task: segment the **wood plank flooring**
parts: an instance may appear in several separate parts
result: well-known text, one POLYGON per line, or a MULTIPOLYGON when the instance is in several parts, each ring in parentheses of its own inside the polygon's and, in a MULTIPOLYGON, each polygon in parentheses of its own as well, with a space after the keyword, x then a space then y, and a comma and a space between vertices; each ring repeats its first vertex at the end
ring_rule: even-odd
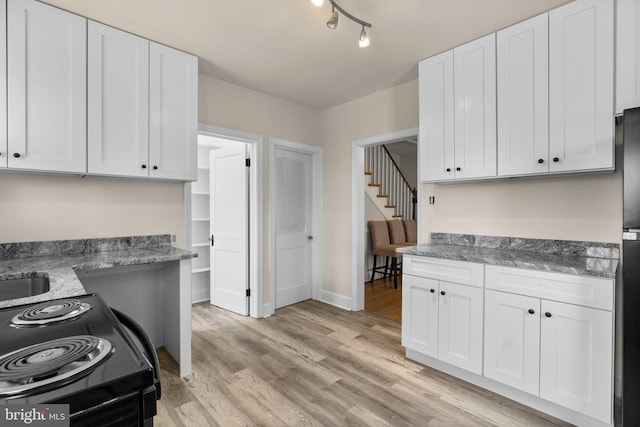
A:
POLYGON ((381 278, 373 281, 373 284, 367 282, 363 285, 365 290, 365 311, 374 314, 381 316, 394 321, 401 322, 402 312, 402 281, 400 276, 398 279, 398 288, 394 290, 393 279, 389 277, 385 279, 381 278))
POLYGON ((350 312, 315 301, 309 301, 279 309, 271 318, 255 319, 239 316, 203 303, 193 306, 193 374, 184 379, 178 378, 178 366, 164 349, 159 350, 163 396, 155 420, 156 426, 450 426, 554 426, 566 424, 516 403, 405 359, 404 349, 400 344, 400 324, 365 312, 350 312))

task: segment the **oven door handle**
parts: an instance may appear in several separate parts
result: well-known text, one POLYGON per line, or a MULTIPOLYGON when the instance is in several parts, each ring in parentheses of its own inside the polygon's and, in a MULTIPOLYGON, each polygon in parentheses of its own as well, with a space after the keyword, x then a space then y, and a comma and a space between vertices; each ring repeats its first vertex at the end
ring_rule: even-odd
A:
POLYGON ((159 361, 155 349, 151 340, 148 335, 140 325, 128 315, 110 306, 111 310, 120 323, 131 330, 137 337, 144 348, 144 350, 153 368, 154 374, 154 383, 156 390, 156 396, 157 400, 161 400, 161 385, 159 379, 159 361))

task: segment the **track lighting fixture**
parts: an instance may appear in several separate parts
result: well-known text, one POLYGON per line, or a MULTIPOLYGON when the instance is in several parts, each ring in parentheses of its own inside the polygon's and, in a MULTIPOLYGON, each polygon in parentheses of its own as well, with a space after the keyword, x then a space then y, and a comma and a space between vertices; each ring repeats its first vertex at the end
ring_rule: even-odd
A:
POLYGON ((359 39, 359 47, 365 47, 369 46, 370 43, 369 38, 365 30, 365 28, 363 24, 359 39))
POLYGON ((332 13, 329 18, 327 22, 327 27, 332 30, 337 28, 338 22, 338 12, 335 11, 335 9, 333 9, 332 13))
MULTIPOLYGON (((359 47, 366 47, 370 45, 369 37, 365 31, 365 27, 372 28, 372 24, 368 23, 357 18, 350 14, 337 4, 335 0, 329 0, 331 4, 332 8, 332 12, 326 24, 328 28, 332 29, 332 30, 337 28, 339 16, 338 12, 342 13, 344 16, 362 26, 362 29, 359 38, 359 47)), ((311 3, 315 6, 319 7, 323 5, 324 0, 311 0, 311 3)))

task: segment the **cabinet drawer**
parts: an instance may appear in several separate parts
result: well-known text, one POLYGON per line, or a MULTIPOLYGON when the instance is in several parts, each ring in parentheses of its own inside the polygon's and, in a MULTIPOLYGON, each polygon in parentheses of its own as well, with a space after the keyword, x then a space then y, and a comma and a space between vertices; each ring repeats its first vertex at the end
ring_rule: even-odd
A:
POLYGON ((483 287, 484 264, 474 263, 416 256, 404 255, 403 258, 403 273, 420 277, 424 277, 472 286, 483 287))
POLYGON ((574 304, 606 310, 613 310, 613 304, 614 280, 608 279, 555 273, 496 266, 486 266, 486 288, 508 292, 516 294, 525 295, 574 304))

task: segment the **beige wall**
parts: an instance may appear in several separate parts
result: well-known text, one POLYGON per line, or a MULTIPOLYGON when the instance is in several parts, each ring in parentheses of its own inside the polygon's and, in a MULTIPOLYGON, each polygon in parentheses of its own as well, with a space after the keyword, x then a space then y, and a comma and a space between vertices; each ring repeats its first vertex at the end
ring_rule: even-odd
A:
POLYGON ((13 173, 0 173, 0 243, 44 240, 56 240, 155 234, 173 234, 177 236, 177 245, 181 246, 184 241, 183 198, 183 184, 107 178, 13 173))
POLYGON ((325 129, 324 150, 324 202, 323 217, 324 221, 323 290, 350 297, 351 293, 351 151, 352 141, 359 139, 417 126, 418 120, 418 88, 417 79, 396 87, 366 96, 360 99, 323 111, 323 125, 325 129))

